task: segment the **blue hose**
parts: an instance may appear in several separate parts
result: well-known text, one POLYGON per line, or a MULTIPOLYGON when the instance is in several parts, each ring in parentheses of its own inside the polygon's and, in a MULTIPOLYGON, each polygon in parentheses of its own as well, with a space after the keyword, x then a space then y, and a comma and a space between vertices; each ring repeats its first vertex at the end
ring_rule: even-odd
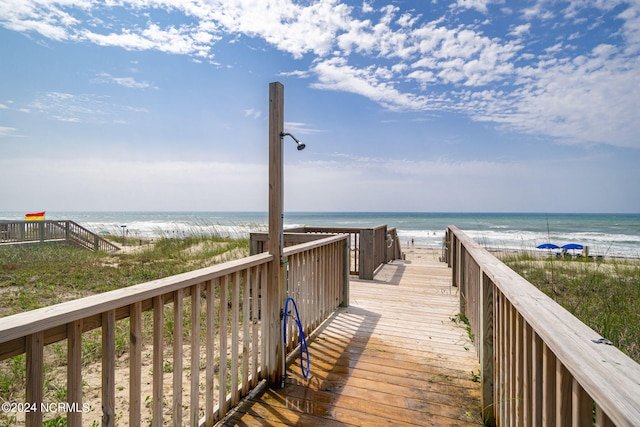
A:
POLYGON ((301 371, 305 379, 308 379, 310 371, 310 358, 306 339, 296 303, 294 299, 289 297, 285 301, 283 324, 283 337, 285 349, 287 345, 286 333, 287 327, 288 305, 290 301, 293 303, 296 317, 295 322, 299 329, 300 365, 301 371), (306 352, 306 369, 304 368, 303 359, 303 352, 306 352))

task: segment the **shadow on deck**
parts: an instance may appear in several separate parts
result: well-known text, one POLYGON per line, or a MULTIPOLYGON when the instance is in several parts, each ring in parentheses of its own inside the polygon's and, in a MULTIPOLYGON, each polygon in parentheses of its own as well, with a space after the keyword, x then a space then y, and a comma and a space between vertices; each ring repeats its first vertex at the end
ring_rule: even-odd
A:
POLYGON ((409 262, 396 261, 381 268, 372 281, 350 280, 350 307, 338 309, 312 336, 309 342, 311 373, 307 381, 301 376, 298 354, 287 367, 286 387, 279 389, 264 388, 247 399, 221 424, 231 426, 265 426, 303 425, 307 426, 378 425, 409 426, 482 425, 480 414, 480 386, 473 378, 480 371, 473 346, 464 327, 452 320, 459 310, 457 289, 450 286, 450 269, 430 256, 420 258, 409 253, 409 262))

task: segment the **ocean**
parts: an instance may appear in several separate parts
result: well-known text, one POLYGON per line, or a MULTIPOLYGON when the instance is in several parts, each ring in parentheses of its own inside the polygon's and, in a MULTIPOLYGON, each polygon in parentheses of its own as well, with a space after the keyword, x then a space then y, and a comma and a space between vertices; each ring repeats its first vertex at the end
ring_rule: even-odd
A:
MULTIPOLYGON (((538 244, 553 243, 560 246, 569 243, 576 243, 588 246, 590 255, 640 258, 640 214, 485 213, 464 213, 316 212, 285 212, 284 219, 285 228, 305 225, 314 226, 369 227, 384 224, 397 229, 403 246, 413 244, 417 247, 440 248, 446 227, 454 224, 488 250, 534 250, 538 244)), ((231 237, 246 237, 251 231, 267 231, 268 216, 266 212, 47 212, 46 219, 70 219, 97 233, 121 233, 125 231, 129 237, 179 237, 192 233, 214 233, 231 237)), ((0 219, 23 219, 24 212, 0 212, 0 219)))

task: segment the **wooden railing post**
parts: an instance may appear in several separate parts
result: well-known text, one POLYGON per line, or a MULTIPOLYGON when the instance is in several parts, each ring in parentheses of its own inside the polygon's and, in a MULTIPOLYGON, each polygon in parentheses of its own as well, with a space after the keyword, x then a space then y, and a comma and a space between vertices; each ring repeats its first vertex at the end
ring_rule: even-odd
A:
POLYGON ((141 380, 142 358, 142 301, 137 301, 130 305, 130 319, 129 366, 130 376, 129 399, 129 426, 141 425, 141 392, 142 388, 141 380))
POLYGON ((460 298, 460 306, 459 310, 461 314, 466 314, 467 310, 467 303, 468 289, 466 281, 467 252, 465 248, 458 242, 460 246, 459 246, 457 254, 458 256, 457 268, 458 272, 458 282, 460 298))
MULTIPOLYGON (((153 336, 152 343, 153 347, 152 370, 153 374, 152 383, 152 396, 151 400, 152 412, 152 426, 161 426, 163 423, 162 417, 163 413, 163 378, 164 346, 163 331, 164 323, 164 304, 161 296, 157 296, 152 299, 153 325, 153 336)), ((195 311, 200 306, 193 306, 191 310, 195 311)), ((193 348, 192 353, 197 352, 197 349, 193 348)))
POLYGON ((18 241, 23 241, 25 240, 26 232, 26 226, 28 225, 24 221, 18 224, 18 235, 17 237, 18 241))
POLYGON ((365 229, 361 229, 360 234, 359 261, 359 278, 367 280, 372 280, 375 267, 374 266, 374 229, 370 228, 365 229))
POLYGON ((102 427, 113 427, 115 424, 115 370, 116 361, 115 346, 116 333, 115 329, 116 321, 116 315, 115 310, 111 310, 102 314, 102 427))
POLYGON ((45 231, 45 221, 39 221, 37 222, 38 226, 39 238, 41 242, 44 242, 46 238, 45 231))
POLYGON ((385 264, 390 260, 388 256, 386 248, 387 242, 387 229, 389 228, 385 224, 384 227, 378 230, 379 235, 378 240, 378 247, 380 252, 379 257, 379 261, 376 266, 376 267, 381 264, 385 264))
POLYGON ((448 267, 451 268, 452 266, 452 234, 453 234, 449 228, 445 231, 445 238, 443 244, 443 249, 445 258, 444 261, 447 262, 448 267))
POLYGON ((67 426, 74 427, 82 427, 82 344, 81 346, 83 321, 77 320, 67 324, 68 359, 67 366, 67 402, 71 405, 76 404, 77 406, 67 414, 67 426))
MULTIPOLYGON (((180 425, 182 422, 182 409, 183 369, 183 325, 184 313, 183 290, 179 289, 174 292, 173 311, 174 326, 173 331, 173 387, 172 420, 174 425, 180 425)), ((207 339, 208 341, 213 339, 212 329, 207 329, 207 339)), ((210 292, 207 295, 207 304, 212 304, 214 300, 210 292)), ((213 408, 208 408, 208 419, 213 415, 213 408)), ((208 310, 207 315, 208 319, 214 314, 208 310)), ((212 399, 213 395, 212 390, 208 390, 212 399)))
POLYGON ((43 376, 44 350, 44 334, 42 331, 26 336, 26 390, 25 394, 26 402, 31 405, 35 405, 33 411, 26 412, 26 426, 42 426, 43 415, 41 411, 41 405, 43 401, 43 392, 44 380, 43 376))
POLYGON ((349 287, 350 265, 350 236, 351 235, 347 234, 343 244, 342 277, 342 300, 340 304, 341 307, 349 307, 349 287))
POLYGON ((481 404, 483 419, 486 425, 495 425, 494 408, 494 373, 495 369, 494 362, 494 286, 492 282, 484 273, 480 268, 480 284, 479 288, 480 294, 480 336, 477 344, 480 348, 481 382, 482 391, 481 398, 481 404))
POLYGON ((449 238, 450 236, 450 265, 449 265, 452 269, 452 287, 459 287, 459 249, 460 244, 459 240, 453 231, 450 230, 449 238))
POLYGON ((252 255, 262 253, 262 251, 264 244, 262 241, 258 240, 260 234, 256 233, 250 233, 250 250, 249 254, 252 255))

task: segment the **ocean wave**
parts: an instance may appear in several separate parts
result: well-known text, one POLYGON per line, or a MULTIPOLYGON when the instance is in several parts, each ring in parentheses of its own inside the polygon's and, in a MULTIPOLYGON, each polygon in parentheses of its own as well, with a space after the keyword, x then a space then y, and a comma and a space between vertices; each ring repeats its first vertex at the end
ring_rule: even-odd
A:
MULTIPOLYGON (((554 243, 560 246, 570 243, 576 243, 589 247, 589 253, 595 255, 617 256, 624 257, 638 257, 640 253, 640 236, 584 232, 578 233, 552 233, 515 230, 463 230, 466 234, 487 250, 496 251, 526 251, 535 250, 537 246, 543 243, 554 243)), ((439 230, 398 230, 398 235, 402 245, 407 246, 413 245, 418 247, 435 248, 441 246, 445 231, 439 230)))

